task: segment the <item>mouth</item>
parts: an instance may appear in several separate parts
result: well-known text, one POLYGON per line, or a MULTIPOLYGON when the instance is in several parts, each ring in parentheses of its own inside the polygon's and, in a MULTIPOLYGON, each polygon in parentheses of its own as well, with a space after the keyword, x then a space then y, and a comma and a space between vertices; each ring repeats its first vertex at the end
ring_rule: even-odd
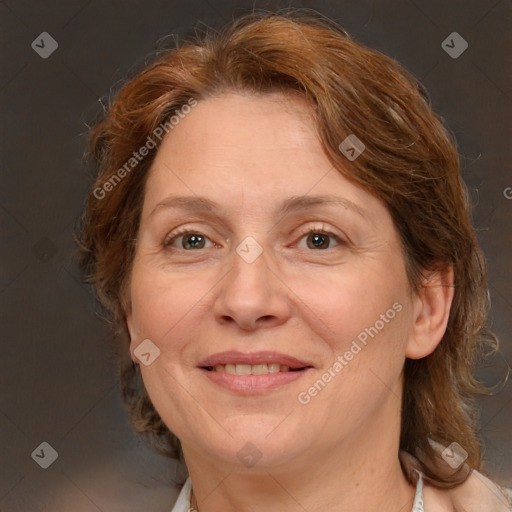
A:
POLYGON ((273 390, 296 380, 313 368, 313 365, 290 356, 273 352, 262 352, 250 354, 245 354, 237 352, 225 352, 210 357, 200 363, 198 367, 207 378, 215 384, 238 394, 253 395, 273 390))
POLYGON ((265 363, 261 364, 252 365, 246 364, 228 364, 224 365, 220 364, 219 365, 204 367, 205 371, 210 371, 230 374, 231 375, 266 375, 270 373, 287 372, 293 372, 305 370, 306 368, 310 368, 310 366, 306 367, 292 368, 286 365, 281 365, 278 363, 265 363))

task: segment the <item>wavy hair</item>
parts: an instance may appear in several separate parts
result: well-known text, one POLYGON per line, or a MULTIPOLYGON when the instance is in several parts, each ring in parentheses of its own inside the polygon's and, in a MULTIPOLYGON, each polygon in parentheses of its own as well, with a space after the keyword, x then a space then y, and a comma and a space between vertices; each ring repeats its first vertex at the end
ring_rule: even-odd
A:
POLYGON ((453 266, 454 296, 446 332, 436 350, 426 358, 405 361, 400 443, 401 465, 411 481, 415 480, 412 468, 418 468, 433 485, 452 487, 464 481, 472 468, 480 469, 481 455, 476 426, 475 393, 484 391, 473 375, 474 364, 483 347, 495 340, 486 326, 488 307, 486 266, 473 229, 467 193, 461 177, 456 142, 432 110, 427 95, 418 81, 392 59, 357 43, 335 23, 311 12, 293 10, 279 13, 252 14, 237 19, 219 32, 208 31, 158 55, 155 60, 124 84, 112 100, 104 116, 90 131, 90 154, 97 170, 76 235, 79 261, 89 283, 93 285, 117 336, 121 341, 121 379, 124 401, 137 430, 147 435, 157 449, 175 457, 181 457, 179 440, 166 428, 150 400, 136 366, 129 357, 129 339, 124 312, 147 175, 159 144, 150 150, 148 155, 112 186, 107 198, 98 198, 97 191, 112 181, 150 134, 194 98, 197 102, 227 91, 301 94, 315 111, 318 133, 326 155, 343 176, 380 199, 387 206, 401 239, 411 293, 419 291, 428 272, 453 266), (436 447, 457 441, 468 453, 467 463, 454 473, 442 460, 436 447), (339 143, 352 133, 364 142, 366 149, 354 162, 348 162, 339 149, 339 143))

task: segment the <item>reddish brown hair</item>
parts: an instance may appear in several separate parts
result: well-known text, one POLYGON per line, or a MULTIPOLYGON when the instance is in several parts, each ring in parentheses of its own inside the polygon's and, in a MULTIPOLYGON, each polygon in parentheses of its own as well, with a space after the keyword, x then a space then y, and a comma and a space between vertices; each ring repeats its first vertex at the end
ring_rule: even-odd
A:
POLYGON ((114 177, 152 132, 192 98, 198 101, 226 91, 249 91, 263 94, 272 90, 303 95, 315 110, 319 136, 329 159, 347 178, 385 202, 401 237, 411 291, 418 292, 428 271, 453 266, 455 289, 447 330, 435 352, 420 360, 405 360, 400 447, 404 469, 411 478, 410 460, 436 485, 453 486, 465 479, 469 467, 480 468, 480 449, 476 434, 473 394, 481 389, 471 372, 479 347, 492 338, 486 329, 487 307, 487 287, 484 261, 473 230, 455 142, 433 112, 419 83, 393 60, 352 40, 342 29, 322 17, 295 11, 284 14, 251 15, 239 19, 219 33, 209 33, 160 55, 156 61, 126 83, 113 100, 104 119, 92 129, 89 148, 99 171, 90 191, 78 237, 80 262, 124 343, 123 349, 122 385, 125 402, 137 429, 149 435, 161 449, 172 455, 178 454, 179 442, 165 426, 152 405, 140 377, 129 357, 124 304, 134 253, 147 173, 158 146, 108 192, 108 197, 99 199, 94 192, 114 177), (447 474, 429 439, 447 445, 456 440, 468 453, 467 465, 454 474, 447 474), (355 134, 367 148, 355 161, 350 164, 337 147, 348 134, 355 134))

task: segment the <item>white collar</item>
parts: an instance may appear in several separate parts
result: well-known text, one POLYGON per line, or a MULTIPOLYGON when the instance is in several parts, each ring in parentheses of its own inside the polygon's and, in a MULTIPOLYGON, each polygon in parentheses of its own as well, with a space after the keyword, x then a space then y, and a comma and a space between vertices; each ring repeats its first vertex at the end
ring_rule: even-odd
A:
POLYGON ((177 500, 171 512, 189 512, 191 497, 191 493, 192 485, 190 477, 188 477, 185 483, 182 488, 177 500))
MULTIPOLYGON (((171 512, 189 512, 190 506, 192 484, 189 476, 186 481, 171 512)), ((423 478, 421 473, 419 473, 419 477, 417 483, 415 497, 412 510, 411 512, 424 512, 423 503, 423 478)))

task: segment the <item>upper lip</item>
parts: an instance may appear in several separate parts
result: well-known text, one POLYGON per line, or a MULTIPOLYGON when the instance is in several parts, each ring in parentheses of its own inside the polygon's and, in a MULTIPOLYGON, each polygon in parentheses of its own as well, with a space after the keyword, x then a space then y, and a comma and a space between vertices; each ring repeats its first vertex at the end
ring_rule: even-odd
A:
POLYGON ((264 351, 252 353, 245 353, 234 351, 227 351, 212 355, 200 362, 198 366, 202 368, 213 367, 217 365, 236 364, 256 365, 261 364, 277 364, 290 367, 288 368, 296 369, 314 366, 307 362, 298 359, 292 356, 272 351, 264 351))

